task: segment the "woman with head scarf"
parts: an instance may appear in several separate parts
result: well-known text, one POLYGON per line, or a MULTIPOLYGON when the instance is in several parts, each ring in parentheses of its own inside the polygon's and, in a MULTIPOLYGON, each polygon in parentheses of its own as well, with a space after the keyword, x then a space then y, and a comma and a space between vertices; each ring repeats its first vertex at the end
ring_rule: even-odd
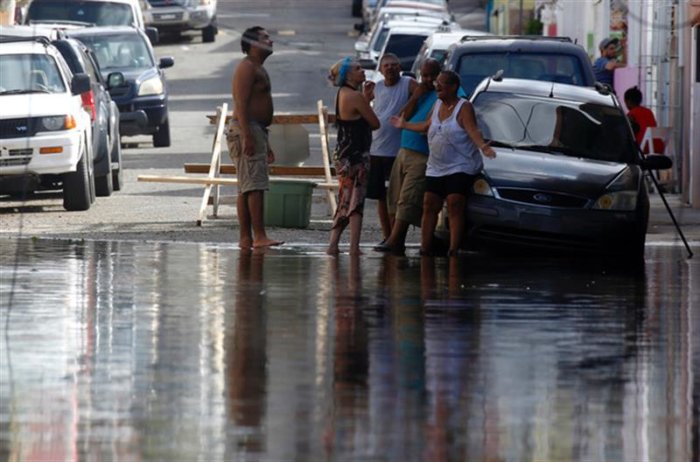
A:
POLYGON ((369 150, 372 138, 372 130, 379 128, 380 122, 369 104, 371 91, 370 85, 364 85, 366 75, 358 62, 350 58, 346 58, 331 66, 329 78, 339 88, 336 98, 336 110, 337 144, 334 154, 336 174, 339 184, 338 207, 335 212, 329 245, 327 253, 331 255, 337 254, 339 241, 343 230, 350 224, 350 254, 361 254, 359 247, 367 182, 367 175, 369 167, 369 150))

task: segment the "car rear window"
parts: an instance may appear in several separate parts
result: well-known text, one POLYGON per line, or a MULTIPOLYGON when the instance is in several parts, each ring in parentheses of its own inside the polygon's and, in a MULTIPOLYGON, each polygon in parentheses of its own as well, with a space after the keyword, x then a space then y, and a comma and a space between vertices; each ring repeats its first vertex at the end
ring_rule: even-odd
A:
POLYGON ((91 49, 96 57, 101 70, 104 72, 109 72, 115 69, 133 68, 134 69, 146 69, 154 67, 155 63, 147 45, 139 34, 130 34, 90 35, 81 34, 78 38, 89 48, 91 49))
POLYGON ((121 25, 134 26, 136 22, 133 16, 131 7, 127 4, 107 2, 84 1, 44 2, 34 0, 30 5, 27 14, 27 21, 30 23, 38 21, 45 22, 53 21, 85 23, 100 26, 110 26, 121 25))
POLYGON ((636 158, 636 145, 624 113, 617 107, 584 102, 566 101, 556 99, 504 93, 492 93, 486 92, 478 95, 473 102, 479 126, 485 138, 493 142, 526 149, 530 148, 546 153, 613 162, 633 162, 636 158))
POLYGON ((43 93, 61 93, 66 91, 66 87, 62 78, 56 62, 51 56, 39 54, 6 54, 0 56, 0 95, 38 92, 43 93))
POLYGON ((497 53, 473 53, 465 54, 460 57, 455 70, 460 76, 465 93, 471 94, 476 86, 485 78, 494 74, 500 70, 504 72, 504 77, 550 81, 578 85, 585 85, 581 64, 577 56, 567 54, 507 52, 499 52, 497 53))
POLYGON ((402 71, 410 71, 417 56, 418 52, 426 39, 426 35, 394 34, 389 37, 384 53, 393 53, 399 57, 402 71))

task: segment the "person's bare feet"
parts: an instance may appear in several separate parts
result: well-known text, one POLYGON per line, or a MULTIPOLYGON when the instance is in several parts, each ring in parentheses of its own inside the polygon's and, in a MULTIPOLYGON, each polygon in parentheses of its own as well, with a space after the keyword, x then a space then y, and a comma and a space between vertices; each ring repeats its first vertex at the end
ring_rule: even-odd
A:
POLYGON ((352 247, 349 251, 349 255, 354 256, 358 256, 363 255, 363 253, 359 248, 355 249, 352 249, 352 247))
POLYGON ((338 246, 329 246, 326 252, 327 255, 337 256, 339 254, 339 250, 338 246))
POLYGON ((239 248, 242 249, 250 249, 252 245, 252 240, 248 239, 241 239, 239 242, 239 248))
POLYGON ((253 242, 253 247, 256 248, 269 247, 278 246, 284 244, 284 241, 278 241, 267 238, 262 240, 256 241, 253 242))

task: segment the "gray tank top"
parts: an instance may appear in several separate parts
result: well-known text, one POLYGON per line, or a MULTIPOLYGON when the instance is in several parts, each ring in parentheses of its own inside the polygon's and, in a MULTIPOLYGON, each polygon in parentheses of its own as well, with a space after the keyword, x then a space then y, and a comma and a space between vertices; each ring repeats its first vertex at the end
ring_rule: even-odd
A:
POLYGON ((443 121, 439 121, 439 112, 442 102, 439 98, 434 105, 431 123, 428 133, 428 140, 430 152, 426 168, 426 176, 435 177, 440 177, 458 173, 477 174, 483 169, 483 162, 480 152, 465 130, 459 124, 456 117, 465 102, 464 98, 460 99, 450 116, 443 121))
POLYGON ((409 86, 412 78, 402 76, 398 82, 394 85, 389 87, 385 85, 383 80, 377 83, 374 90, 374 94, 373 109, 381 124, 380 128, 374 131, 370 154, 375 156, 388 157, 395 157, 400 149, 401 134, 401 130, 392 126, 389 121, 391 116, 398 115, 400 111, 407 102, 409 98, 409 86))

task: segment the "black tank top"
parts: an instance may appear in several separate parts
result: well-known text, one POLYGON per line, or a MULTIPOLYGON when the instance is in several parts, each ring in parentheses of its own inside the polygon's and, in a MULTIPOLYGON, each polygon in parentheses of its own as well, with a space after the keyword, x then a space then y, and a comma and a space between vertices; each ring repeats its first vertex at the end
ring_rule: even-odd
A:
POLYGON ((352 164, 362 163, 363 159, 363 155, 369 151, 372 140, 372 131, 367 121, 363 118, 352 120, 342 120, 339 115, 338 104, 340 91, 339 89, 336 99, 336 120, 335 125, 337 129, 337 143, 334 155, 335 161, 346 159, 352 164))

